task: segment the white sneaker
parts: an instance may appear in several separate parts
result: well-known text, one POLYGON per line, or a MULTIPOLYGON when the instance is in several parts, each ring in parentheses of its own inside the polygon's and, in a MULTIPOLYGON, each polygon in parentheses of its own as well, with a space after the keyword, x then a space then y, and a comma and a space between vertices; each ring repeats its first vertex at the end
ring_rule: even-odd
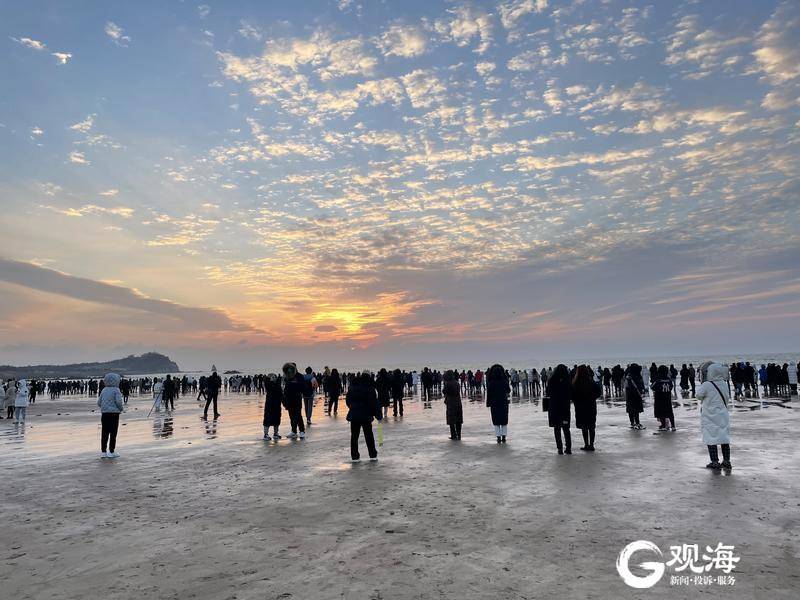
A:
POLYGON ((108 452, 108 458, 110 458, 114 459, 119 457, 120 456, 118 453, 114 452, 110 452, 109 454, 108 452))
POLYGON ((371 456, 370 461, 375 462, 379 461, 378 460, 378 457, 372 457, 371 456))
POLYGON ((107 458, 109 457, 107 452, 101 452, 100 458, 107 458))
POLYGON ((356 458, 358 459, 351 459, 351 462, 354 463, 358 463, 360 462, 360 458, 356 458))
POLYGON ((297 438, 297 434, 293 432, 287 435, 288 440, 289 439, 293 439, 297 438))
POLYGON ((300 432, 299 437, 301 439, 305 439, 305 432, 300 432))

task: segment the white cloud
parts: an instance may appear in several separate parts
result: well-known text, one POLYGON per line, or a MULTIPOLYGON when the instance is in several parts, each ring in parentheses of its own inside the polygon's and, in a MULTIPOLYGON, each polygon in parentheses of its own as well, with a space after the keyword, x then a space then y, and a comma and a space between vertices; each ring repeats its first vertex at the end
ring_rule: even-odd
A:
POLYGON ((112 189, 109 189, 99 193, 100 196, 107 197, 115 197, 119 194, 119 190, 114 188, 110 188, 112 189))
POLYGON ((210 6, 206 5, 207 4, 202 4, 197 7, 197 11, 200 18, 204 19, 210 14, 211 10, 210 6))
POLYGON ((89 114, 85 119, 74 124, 69 127, 71 130, 78 131, 82 133, 88 133, 93 127, 96 114, 89 114))
POLYGON ((548 5, 548 0, 512 0, 499 5, 498 8, 502 25, 508 30, 514 30, 517 26, 519 20, 527 14, 544 12, 548 5))
POLYGON ((468 46, 476 37, 479 42, 475 50, 479 54, 485 53, 493 40, 493 31, 492 20, 489 15, 470 6, 459 6, 449 11, 454 15, 451 19, 436 20, 433 26, 436 32, 459 46, 468 46))
POLYGON ((400 77, 412 104, 416 108, 424 108, 432 106, 433 103, 442 101, 447 90, 446 86, 442 83, 432 70, 418 69, 400 77))
POLYGON ((37 126, 33 126, 30 130, 31 137, 33 138, 42 136, 45 132, 40 128, 37 126))
POLYGON ((421 55, 426 51, 427 45, 427 39, 424 33, 419 27, 404 25, 392 25, 389 29, 382 33, 380 37, 377 41, 377 44, 385 56, 398 56, 408 58, 421 55))
POLYGON ((43 51, 47 49, 46 44, 40 41, 32 39, 27 37, 23 37, 19 38, 11 37, 12 40, 19 44, 24 46, 38 51, 43 51))
POLYGON ((260 29, 246 20, 240 20, 240 27, 237 32, 243 37, 247 39, 251 39, 257 41, 262 39, 262 34, 260 29))
POLYGON ((129 36, 125 35, 123 29, 112 21, 108 21, 104 28, 106 35, 116 44, 122 46, 127 46, 131 39, 129 36))
POLYGON ((494 71, 496 67, 495 63, 491 62, 478 62, 475 66, 476 71, 483 77, 490 75, 494 71))
POLYGON ((774 83, 778 84, 787 82, 800 76, 800 10, 796 2, 782 2, 772 15, 761 27, 757 37, 757 48, 753 53, 760 67, 774 83))
POLYGON ((57 59, 58 64, 62 65, 67 64, 68 60, 72 58, 72 53, 62 52, 54 52, 50 54, 57 59))
POLYGON ((88 165, 91 163, 85 157, 84 153, 77 151, 72 151, 69 155, 69 161, 75 164, 88 165))

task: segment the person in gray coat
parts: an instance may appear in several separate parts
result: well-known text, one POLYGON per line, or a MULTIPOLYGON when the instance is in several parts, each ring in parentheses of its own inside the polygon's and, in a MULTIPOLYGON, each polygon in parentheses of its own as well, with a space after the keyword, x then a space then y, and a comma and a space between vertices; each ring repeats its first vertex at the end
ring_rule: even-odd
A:
POLYGON ((101 458, 116 458, 120 456, 115 452, 117 435, 119 424, 119 416, 124 410, 124 401, 119 386, 121 377, 114 373, 109 373, 104 376, 104 387, 98 398, 97 404, 101 411, 101 458))

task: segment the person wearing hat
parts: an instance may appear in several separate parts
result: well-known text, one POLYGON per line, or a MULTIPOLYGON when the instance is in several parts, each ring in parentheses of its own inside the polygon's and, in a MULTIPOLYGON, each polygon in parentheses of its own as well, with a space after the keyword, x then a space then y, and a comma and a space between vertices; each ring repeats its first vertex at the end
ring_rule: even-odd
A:
POLYGON ((302 416, 303 394, 305 387, 305 381, 302 375, 297 372, 297 368, 295 363, 287 363, 283 365, 282 371, 284 376, 283 403, 290 417, 291 432, 287 437, 294 439, 298 437, 298 428, 300 440, 305 438, 305 427, 302 416))
POLYGON ((277 375, 271 372, 267 377, 265 387, 266 396, 264 406, 263 427, 265 440, 280 440, 281 436, 278 431, 281 419, 281 408, 284 398, 282 389, 277 375), (272 426, 274 435, 270 438, 269 431, 272 426))

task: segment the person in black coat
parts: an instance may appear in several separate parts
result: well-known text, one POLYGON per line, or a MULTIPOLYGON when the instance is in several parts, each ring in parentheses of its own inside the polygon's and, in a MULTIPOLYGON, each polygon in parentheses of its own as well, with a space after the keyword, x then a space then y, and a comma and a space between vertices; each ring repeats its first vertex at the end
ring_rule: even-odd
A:
POLYGON ((214 419, 217 419, 220 415, 217 404, 219 392, 222 386, 222 380, 215 370, 213 370, 212 375, 207 378, 206 383, 206 401, 203 418, 206 419, 209 407, 213 401, 214 419))
POLYGON ((338 411, 338 404, 339 398, 342 392, 342 382, 341 377, 337 369, 335 367, 331 372, 326 381, 327 389, 329 397, 328 404, 328 414, 332 414, 336 415, 338 411))
POLYGON ((272 373, 267 376, 265 389, 266 395, 264 406, 263 425, 265 440, 275 439, 276 441, 282 438, 278 431, 281 419, 281 408, 283 401, 283 392, 280 383, 276 374, 272 373), (269 437, 269 427, 272 427, 274 434, 273 438, 269 437))
POLYGON ((443 389, 444 401, 446 408, 446 421, 450 428, 450 440, 461 440, 461 430, 463 422, 463 409, 461 399, 461 388, 456 374, 451 370, 447 370, 443 376, 443 389))
POLYGON ((597 412, 597 399, 602 396, 602 388, 600 383, 596 382, 589 367, 582 365, 578 369, 572 381, 572 398, 575 409, 575 416, 576 426, 582 430, 584 445, 580 450, 589 451, 594 451, 595 432, 597 412))
POLYGON ((385 368, 381 368, 379 371, 375 381, 375 384, 379 402, 383 410, 383 416, 388 417, 388 411, 391 401, 391 378, 388 372, 385 368))
POLYGON ((668 418, 672 428, 672 432, 676 430, 675 425, 672 401, 672 394, 674 384, 670 376, 669 370, 665 365, 661 365, 657 371, 657 379, 650 384, 654 394, 654 417, 660 421, 659 431, 668 431, 669 429, 666 423, 668 418))
POLYGON ((299 435, 300 439, 305 439, 305 427, 302 416, 303 396, 306 386, 305 378, 297 371, 296 363, 285 363, 282 369, 284 377, 284 388, 283 392, 284 400, 284 405, 290 417, 291 433, 286 437, 293 438, 298 438, 297 431, 299 427, 299 435))
POLYGON ((571 438, 570 429, 571 415, 570 404, 572 391, 568 368, 563 364, 559 364, 548 381, 547 394, 549 399, 548 410, 548 423, 553 429, 559 455, 565 454, 571 454, 571 438), (562 430, 564 435, 564 441, 562 444, 562 430))
POLYGON ((358 447, 358 441, 362 429, 371 461, 376 461, 378 456, 372 428, 372 422, 374 418, 382 421, 382 411, 378 401, 375 387, 370 374, 365 372, 357 376, 349 387, 345 400, 349 410, 347 418, 351 426, 351 457, 354 463, 360 460, 360 455, 358 447))
POLYGON ((644 384, 642 378, 642 367, 636 363, 632 363, 627 370, 625 378, 625 388, 626 412, 628 413, 632 429, 636 429, 641 430, 646 428, 640 422, 639 414, 643 412, 643 404, 644 384))
POLYGON ((403 417, 403 401, 406 382, 406 379, 400 369, 395 369, 393 373, 391 384, 391 393, 393 401, 393 414, 396 418, 398 414, 398 405, 399 407, 399 415, 403 417))
POLYGON ((495 364, 486 372, 486 405, 490 408, 491 412, 492 422, 494 426, 497 439, 497 443, 505 443, 507 432, 509 405, 509 398, 510 388, 508 380, 505 370, 501 365, 495 364))

